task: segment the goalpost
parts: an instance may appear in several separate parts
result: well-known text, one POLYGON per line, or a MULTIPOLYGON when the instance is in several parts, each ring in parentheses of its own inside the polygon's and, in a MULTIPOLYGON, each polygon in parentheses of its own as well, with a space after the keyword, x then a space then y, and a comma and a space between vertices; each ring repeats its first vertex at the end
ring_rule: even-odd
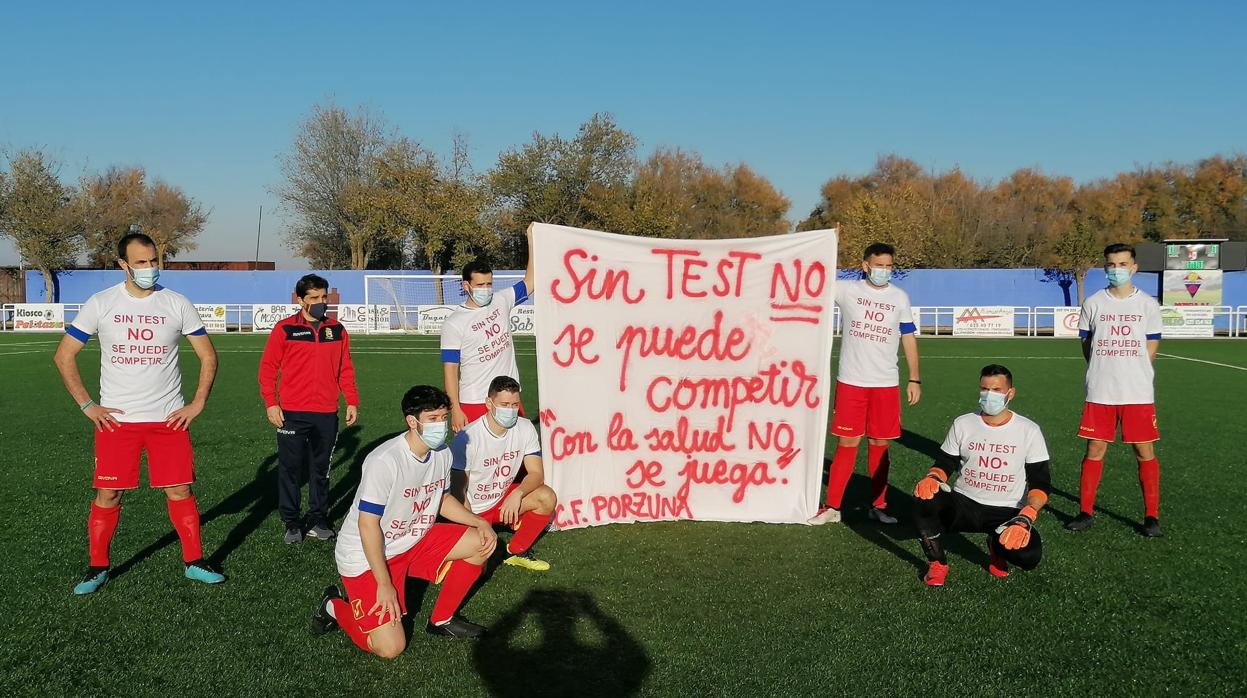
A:
MULTIPOLYGON (((456 274, 433 275, 426 274, 365 274, 364 281, 365 333, 390 332, 437 335, 446 316, 465 299, 461 285, 462 277, 456 274)), ((515 274, 505 275, 494 274, 495 291, 511 286, 524 276, 515 274)))

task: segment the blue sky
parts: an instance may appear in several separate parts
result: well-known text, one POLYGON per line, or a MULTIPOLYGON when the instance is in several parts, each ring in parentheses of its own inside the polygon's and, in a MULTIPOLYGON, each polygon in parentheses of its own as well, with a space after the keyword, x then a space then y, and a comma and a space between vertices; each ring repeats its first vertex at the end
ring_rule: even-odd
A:
MULTIPOLYGON (((640 139, 642 154, 664 144, 698 151, 711 163, 745 161, 776 184, 793 202, 790 220, 807 216, 826 178, 868 171, 879 154, 896 152, 935 169, 959 166, 977 179, 997 179, 1024 165, 1089 181, 1137 165, 1247 151, 1247 54, 1241 45, 1247 2, 767 3, 413 3, 23 3, 6 7, 0 54, 0 148, 41 147, 60 160, 67 180, 116 164, 137 165, 182 188, 213 212, 196 251, 183 259, 249 259, 254 253, 257 209, 265 206, 261 257, 288 267, 305 266, 286 249, 271 187, 281 182, 277 162, 309 107, 330 98, 345 106, 365 105, 380 111, 405 134, 443 152, 456 131, 468 136, 476 168, 490 168, 501 150, 527 141, 533 131, 569 134, 593 112, 609 112, 640 139)), ((10 244, 0 241, 0 265, 18 262, 10 244)))

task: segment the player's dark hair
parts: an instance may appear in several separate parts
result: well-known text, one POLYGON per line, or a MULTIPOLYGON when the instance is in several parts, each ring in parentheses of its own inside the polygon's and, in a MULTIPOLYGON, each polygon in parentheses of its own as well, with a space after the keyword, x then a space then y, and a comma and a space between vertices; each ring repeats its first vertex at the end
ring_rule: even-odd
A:
POLYGON ((1004 376, 1008 382, 1011 388, 1013 384, 1013 376, 1010 370, 1005 366, 998 364, 991 364, 982 368, 980 376, 982 378, 997 376, 1004 376))
POLYGON ((307 274, 299 279, 295 287, 295 292, 298 298, 303 299, 311 290, 323 290, 328 291, 329 285, 327 280, 320 276, 315 274, 307 274))
POLYGON ((401 405, 404 416, 414 416, 419 420, 421 413, 443 409, 449 409, 451 404, 449 396, 439 388, 427 385, 417 385, 409 389, 402 398, 401 405))
POLYGON ((879 242, 875 242, 866 247, 863 254, 863 261, 868 261, 872 256, 883 255, 895 256, 895 248, 890 244, 879 242))
POLYGON ((521 390, 519 383, 513 378, 505 375, 501 375, 494 378, 491 382, 488 389, 488 395, 491 399, 500 392, 513 392, 518 394, 521 390))
POLYGON ((157 247, 152 238, 145 234, 140 232, 129 232, 120 239, 117 245, 117 258, 128 262, 127 251, 129 245, 133 242, 138 242, 144 246, 155 248, 157 247))
POLYGON ((1134 246, 1126 243, 1114 243, 1104 247, 1104 257, 1106 258, 1112 254, 1124 252, 1128 252, 1133 260, 1137 259, 1134 246))
POLYGON ((466 282, 471 282, 471 278, 473 274, 492 274, 493 270, 488 260, 482 257, 478 257, 465 265, 462 270, 462 279, 466 282))

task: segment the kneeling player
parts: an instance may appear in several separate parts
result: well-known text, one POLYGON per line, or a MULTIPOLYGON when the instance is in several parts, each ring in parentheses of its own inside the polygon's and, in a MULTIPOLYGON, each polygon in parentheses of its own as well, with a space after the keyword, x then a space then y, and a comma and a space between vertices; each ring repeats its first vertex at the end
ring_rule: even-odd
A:
POLYGON ((515 379, 505 375, 495 377, 489 385, 484 418, 475 420, 457 434, 452 446, 453 468, 466 473, 465 504, 476 514, 492 524, 502 523, 514 527, 515 533, 506 547, 511 556, 503 562, 536 571, 546 571, 550 567, 547 562, 535 558, 530 548, 549 523, 557 502, 555 492, 545 485, 539 438, 533 423, 520 418, 520 385, 515 379), (522 465, 527 475, 517 483, 516 478, 522 465))
POLYGON ((1033 523, 1047 501, 1050 486, 1049 457, 1041 430, 1034 422, 1007 408, 1016 394, 1010 371, 1002 365, 990 365, 982 368, 980 382, 980 412, 956 417, 942 445, 939 459, 913 490, 917 501, 916 524, 929 565, 923 581, 930 586, 942 586, 949 571, 941 541, 942 533, 958 531, 988 533, 989 572, 998 577, 1007 577, 1009 562, 1029 571, 1039 564, 1042 553, 1041 538, 1033 523), (960 470, 960 474, 951 490, 946 481, 960 470))
POLYGON ((406 612, 405 583, 409 575, 443 584, 427 624, 429 634, 478 638, 486 629, 455 614, 495 547, 496 537, 489 523, 467 510, 447 492, 451 463, 450 449, 445 448, 450 401, 445 392, 430 386, 414 386, 401 399, 408 431, 375 448, 365 459, 355 499, 339 533, 334 557, 348 597, 342 598, 336 586, 329 587, 312 615, 311 631, 320 635, 340 625, 360 648, 384 658, 394 658, 404 650, 407 641, 399 618, 406 612), (455 523, 436 523, 439 514, 455 523))

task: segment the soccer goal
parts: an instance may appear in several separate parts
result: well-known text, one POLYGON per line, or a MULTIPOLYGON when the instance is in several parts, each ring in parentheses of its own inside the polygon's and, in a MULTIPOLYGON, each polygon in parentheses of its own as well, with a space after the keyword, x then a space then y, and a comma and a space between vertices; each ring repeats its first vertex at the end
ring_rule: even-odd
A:
MULTIPOLYGON (((460 275, 368 274, 364 277, 364 301, 367 308, 367 332, 398 332, 418 334, 440 334, 442 322, 464 299, 460 275)), ((515 274, 494 274, 494 287, 496 291, 514 284, 524 276, 515 274)))

